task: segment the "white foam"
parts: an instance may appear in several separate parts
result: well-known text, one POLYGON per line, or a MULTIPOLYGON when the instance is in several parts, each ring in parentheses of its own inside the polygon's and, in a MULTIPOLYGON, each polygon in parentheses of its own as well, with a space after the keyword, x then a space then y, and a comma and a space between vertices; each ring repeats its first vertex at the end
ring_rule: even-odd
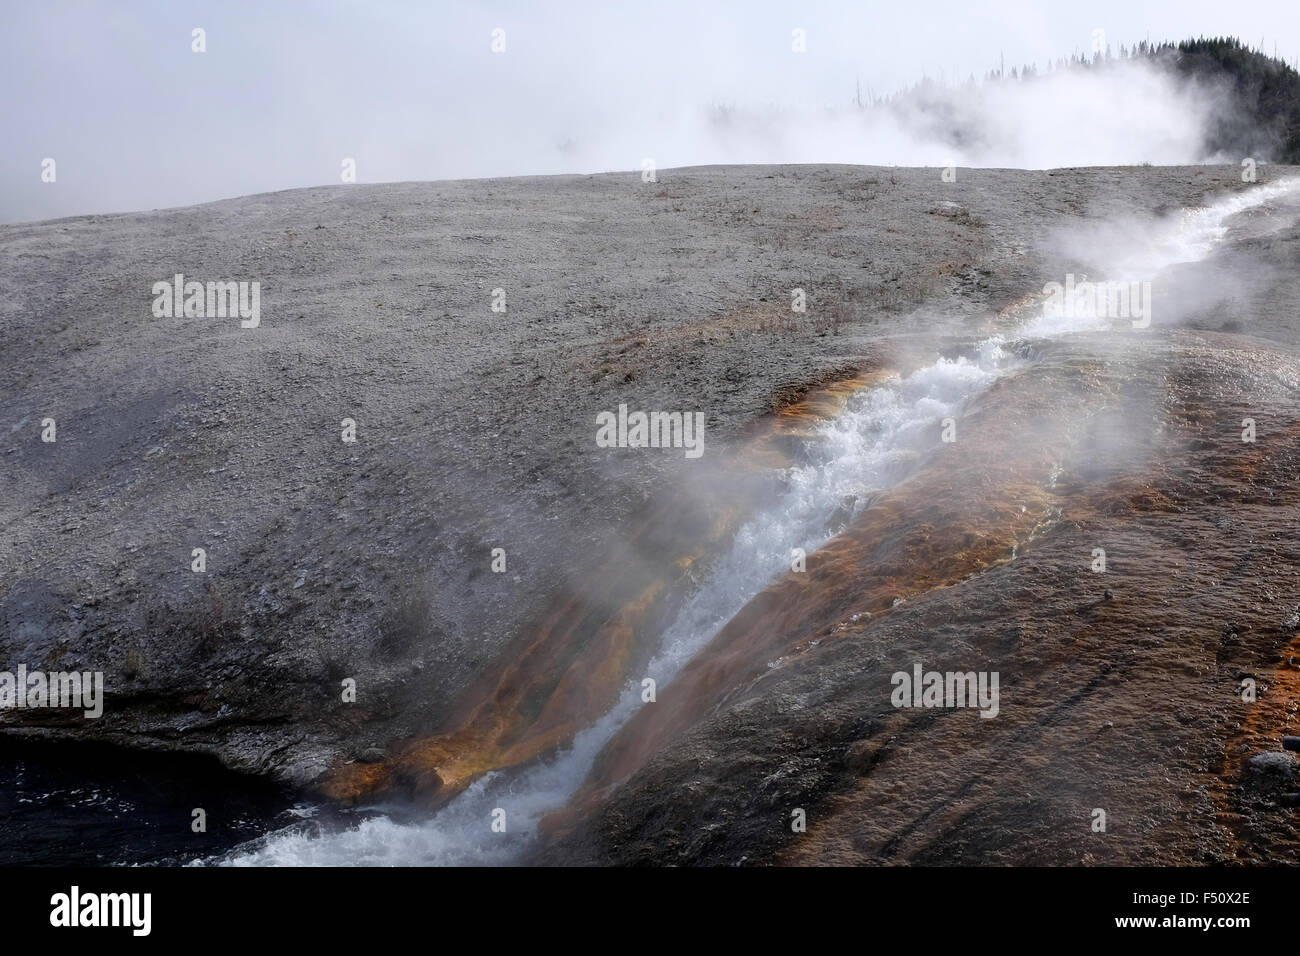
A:
POLYGON ((1183 210, 1179 215, 1156 230, 1150 242, 1137 248, 1123 250, 1108 268, 1113 278, 1120 280, 1149 279, 1162 269, 1175 264, 1200 261, 1224 238, 1229 228, 1227 221, 1233 216, 1269 203, 1295 191, 1297 179, 1285 179, 1274 183, 1254 185, 1223 198, 1207 206, 1183 210))

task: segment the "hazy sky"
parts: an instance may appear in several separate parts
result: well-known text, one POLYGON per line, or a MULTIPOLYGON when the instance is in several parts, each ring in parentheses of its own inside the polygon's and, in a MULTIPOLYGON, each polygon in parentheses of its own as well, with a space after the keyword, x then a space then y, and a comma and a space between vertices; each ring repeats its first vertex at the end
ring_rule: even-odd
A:
MULTIPOLYGON (((283 188, 339 183, 342 159, 355 158, 359 182, 635 169, 649 156, 661 167, 723 161, 939 162, 910 141, 878 139, 815 119, 850 105, 858 77, 864 92, 891 93, 922 78, 981 76, 1005 54, 1007 67, 1091 50, 1092 30, 1102 28, 1111 44, 1229 33, 1291 59, 1300 53, 1300 4, 1109 0, 1074 4, 996 0, 899 3, 839 0, 633 3, 629 0, 484 2, 448 0, 293 3, 4 0, 0 5, 0 60, 5 78, 0 130, 0 221, 20 221, 76 214, 173 206, 283 188), (720 104, 792 118, 724 141, 701 135, 704 111, 720 104), (206 30, 206 53, 191 52, 193 27, 206 30), (42 159, 56 160, 56 182, 41 182, 42 159), (792 52, 792 30, 805 30, 807 53, 792 52), (491 52, 493 29, 505 30, 505 53, 491 52)), ((1035 140, 1078 123, 1068 98, 1025 104, 1015 123, 1036 125, 1035 140)), ((1114 161, 1176 157, 1183 129, 1167 129, 1143 154, 1114 161)), ((1123 89, 1109 90, 1091 108, 1124 123, 1123 89)), ((1016 165, 1056 164, 1063 149, 1011 155, 1016 165)), ((1145 99, 1150 113, 1129 123, 1137 133, 1160 117, 1146 93, 1135 88, 1131 104, 1145 99)), ((1106 162, 1102 152, 1081 162, 1106 162)))

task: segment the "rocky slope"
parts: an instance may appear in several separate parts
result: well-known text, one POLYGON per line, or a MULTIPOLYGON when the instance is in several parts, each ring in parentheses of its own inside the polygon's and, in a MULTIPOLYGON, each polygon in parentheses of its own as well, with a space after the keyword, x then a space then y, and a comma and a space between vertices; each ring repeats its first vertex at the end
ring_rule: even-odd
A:
MULTIPOLYGON (((956 347, 1050 279, 1089 268, 1087 236, 1102 223, 1137 222, 1242 185, 1234 168, 958 172, 832 167, 665 170, 653 184, 634 174, 299 190, 177 210, 0 227, 0 419, 8 422, 0 546, 0 650, 12 666, 106 671, 106 715, 93 722, 41 710, 0 714, 4 732, 213 753, 230 765, 350 800, 379 793, 442 801, 488 769, 515 766, 563 742, 602 711, 646 657, 655 627, 726 544, 767 480, 743 463, 790 452, 774 410, 827 399, 817 388, 956 347), (595 447, 594 415, 619 407, 705 412, 705 458, 595 447), (255 330, 228 319, 153 317, 151 285, 180 272, 192 279, 260 281, 263 319, 255 330), (807 290, 807 313, 790 311, 792 288, 807 290), (340 441, 341 419, 357 422, 357 443, 340 441), (57 419, 57 442, 40 441, 44 417, 57 419), (190 570, 194 547, 207 549, 207 571, 190 570), (357 703, 340 699, 344 679, 357 680, 357 703), (492 548, 506 550, 506 572, 492 572, 492 548)), ((1179 325, 1106 354, 1061 352, 986 399, 978 461, 940 462, 840 536, 807 595, 780 581, 728 628, 740 652, 652 729, 629 725, 569 816, 552 819, 541 860, 776 861, 1081 858, 1087 844, 1042 849, 1040 836, 1090 803, 1145 822, 1114 859, 1200 812, 1218 820, 1209 853, 1266 853, 1278 822, 1234 787, 1240 761, 1288 724, 1290 710, 1247 723, 1225 685, 1247 669, 1276 686, 1283 623, 1299 601, 1278 517, 1294 504, 1294 393, 1295 314, 1286 289, 1296 234, 1260 231, 1175 285, 1179 325), (1002 666, 1022 704, 1006 719, 954 730, 970 713, 911 719, 881 706, 896 657, 936 659, 964 648, 1002 666), (1064 427, 1068 402, 1148 415, 1152 450, 1140 469, 1106 470, 1104 437, 1064 427), (1119 553, 1151 556, 1102 602, 1085 556, 1107 534, 1119 553), (1025 462, 998 426, 1037 405, 1051 441, 1025 462), (1276 424, 1246 462, 1222 431, 1242 406, 1276 424), (808 652, 807 644, 860 602, 874 617, 808 652), (823 823, 795 842, 781 824, 792 800, 823 823), (1247 576, 1250 600, 1207 584, 1247 576), (1042 470, 1069 461, 1049 495, 1042 470), (936 528, 923 546, 896 529, 936 528), (1230 822, 1260 818, 1238 842, 1230 822), (1011 779, 1029 796, 1008 804, 1011 779)))

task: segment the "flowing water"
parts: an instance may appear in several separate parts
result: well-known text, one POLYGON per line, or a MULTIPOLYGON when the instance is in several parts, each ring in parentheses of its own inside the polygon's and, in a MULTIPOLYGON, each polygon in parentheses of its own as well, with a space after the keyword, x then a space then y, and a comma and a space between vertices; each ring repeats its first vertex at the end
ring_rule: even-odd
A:
MULTIPOLYGON (((958 358, 946 358, 861 391, 851 398, 840 415, 820 425, 801 463, 788 470, 779 500, 746 522, 707 580, 685 601, 660 638, 658 650, 645 672, 662 690, 756 594, 789 569, 792 547, 811 553, 836 534, 845 520, 866 506, 874 494, 906 478, 935 444, 941 419, 960 417, 963 407, 1000 377, 1033 358, 1024 345, 1053 337, 1109 329, 1116 319, 1078 310, 1066 315, 1033 313, 1014 330, 992 335, 958 358)), ((523 768, 493 772, 481 777, 429 818, 411 823, 380 813, 351 828, 331 831, 303 823, 265 836, 211 862, 239 865, 488 865, 514 862, 535 836, 538 819, 547 812, 563 807, 583 782, 602 747, 642 705, 640 678, 628 684, 615 703, 599 720, 575 736, 570 747, 523 768), (504 809, 506 832, 492 831, 493 813, 504 809)), ((1166 266, 1200 260, 1226 235, 1228 217, 1293 192, 1293 180, 1247 190, 1159 227, 1115 259, 1109 278, 1124 281, 1152 279, 1166 266)))

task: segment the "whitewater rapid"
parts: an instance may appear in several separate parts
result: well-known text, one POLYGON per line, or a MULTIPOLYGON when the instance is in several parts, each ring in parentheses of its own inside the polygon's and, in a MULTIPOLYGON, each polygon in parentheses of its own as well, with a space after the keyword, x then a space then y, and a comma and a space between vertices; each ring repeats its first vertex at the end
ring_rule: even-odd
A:
MULTIPOLYGON (((577 734, 569 748, 526 767, 486 774, 427 819, 403 823, 385 815, 373 816, 348 829, 328 831, 308 822, 272 833, 211 862, 233 865, 490 865, 514 863, 535 837, 538 818, 565 805, 582 783, 602 747, 641 706, 641 677, 652 677, 661 690, 760 591, 789 569, 793 547, 814 553, 835 533, 830 524, 848 500, 856 514, 874 494, 904 479, 939 439, 941 420, 959 417, 968 403, 1001 376, 1029 360, 1018 344, 1113 327, 1115 318, 1083 311, 1061 316, 1044 311, 1030 317, 1013 333, 994 334, 957 359, 941 358, 904 376, 897 376, 850 398, 840 416, 821 425, 809 442, 805 462, 789 469, 778 501, 746 523, 705 582, 683 604, 661 637, 659 648, 645 672, 629 682, 613 707, 591 726, 577 734), (506 832, 493 832, 492 822, 494 811, 505 810, 506 832)), ((1297 179, 1250 188, 1160 226, 1115 260, 1109 279, 1152 279, 1166 266, 1203 259, 1227 232, 1227 218, 1295 190, 1297 179)))

